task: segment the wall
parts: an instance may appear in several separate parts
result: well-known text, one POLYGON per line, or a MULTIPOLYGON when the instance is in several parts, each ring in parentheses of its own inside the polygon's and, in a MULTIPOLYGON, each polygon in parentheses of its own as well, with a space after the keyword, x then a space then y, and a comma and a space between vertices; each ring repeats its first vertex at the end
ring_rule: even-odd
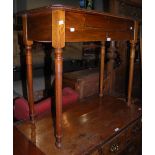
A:
POLYGON ((130 18, 141 20, 142 16, 142 9, 141 4, 142 6, 141 0, 127 0, 129 1, 121 0, 110 0, 110 10, 109 10, 111 13, 125 16, 132 17, 130 18))
POLYGON ((71 6, 79 7, 79 0, 51 0, 52 2, 52 4, 61 4, 71 6))
POLYGON ((94 10, 101 12, 103 11, 103 1, 105 0, 94 0, 94 10))
POLYGON ((55 4, 59 4, 68 5, 72 6, 79 7, 79 0, 27 0, 27 9, 37 8, 38 7, 50 5, 55 4))
POLYGON ((13 13, 15 13, 19 11, 26 10, 26 0, 13 0, 13 13))
MULTIPOLYGON (((15 13, 19 11, 26 10, 27 10, 40 7, 54 4, 61 4, 70 6, 79 7, 79 0, 14 0, 13 3, 13 12, 15 13)), ((103 11, 103 0, 94 0, 94 9, 97 11, 103 11)))
POLYGON ((27 10, 30 9, 36 8, 49 5, 51 4, 51 0, 26 0, 26 8, 27 10))

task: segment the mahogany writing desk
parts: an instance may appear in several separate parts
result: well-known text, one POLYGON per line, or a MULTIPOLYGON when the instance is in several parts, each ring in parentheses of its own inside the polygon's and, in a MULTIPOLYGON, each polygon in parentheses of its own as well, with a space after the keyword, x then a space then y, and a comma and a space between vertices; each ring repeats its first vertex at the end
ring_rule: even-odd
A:
POLYGON ((137 42, 138 22, 127 18, 115 16, 109 14, 92 11, 81 9, 77 9, 63 6, 59 5, 54 5, 31 10, 24 12, 22 16, 23 26, 23 40, 26 47, 27 78, 28 88, 28 97, 30 109, 30 114, 32 121, 34 118, 34 103, 33 96, 32 65, 32 56, 31 49, 33 41, 46 42, 50 42, 55 49, 55 85, 56 107, 56 146, 60 148, 61 147, 62 129, 62 74, 62 48, 65 47, 65 42, 80 42, 97 41, 101 41, 101 55, 100 78, 100 91, 99 96, 102 97, 103 95, 103 82, 104 68, 105 46, 105 41, 120 40, 129 40, 131 44, 130 53, 130 67, 128 89, 128 94, 127 103, 129 107, 131 103, 131 96, 133 76, 134 65, 135 49, 135 45, 137 42))

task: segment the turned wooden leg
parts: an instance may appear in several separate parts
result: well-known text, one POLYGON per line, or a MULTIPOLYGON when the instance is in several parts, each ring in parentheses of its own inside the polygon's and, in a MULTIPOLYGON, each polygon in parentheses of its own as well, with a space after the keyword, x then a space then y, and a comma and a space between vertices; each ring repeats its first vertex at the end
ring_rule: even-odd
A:
POLYGON ((62 49, 60 48, 56 48, 55 51, 55 91, 56 107, 56 146, 59 148, 61 148, 62 130, 62 49))
POLYGON ((55 91, 56 109, 56 146, 59 148, 61 148, 62 132, 62 48, 65 47, 65 11, 63 10, 59 10, 55 9, 57 10, 52 10, 52 47, 56 48, 55 49, 55 91))
POLYGON ((104 66, 105 52, 105 42, 103 42, 105 41, 101 42, 101 56, 100 69, 100 91, 99 96, 102 97, 103 95, 103 89, 104 75, 104 66))
POLYGON ((33 122, 34 120, 34 106, 33 91, 33 87, 32 72, 32 53, 31 48, 32 50, 32 45, 26 45, 26 56, 27 72, 27 78, 28 94, 28 98, 30 113, 30 117, 33 122))
POLYGON ((111 41, 110 43, 110 47, 108 49, 107 56, 109 60, 107 65, 107 69, 109 80, 109 94, 112 94, 112 89, 114 78, 114 74, 113 73, 114 69, 114 65, 116 56, 116 52, 115 41, 111 41))
POLYGON ((23 29, 23 42, 25 46, 26 50, 26 57, 27 73, 27 85, 28 89, 27 87, 28 100, 30 112, 30 117, 33 123, 34 121, 34 105, 33 92, 33 88, 32 73, 32 46, 33 42, 32 40, 28 40, 27 35, 27 16, 25 13, 22 17, 23 29))
POLYGON ((140 27, 140 52, 141 64, 142 66, 142 27, 140 27))
POLYGON ((128 91, 128 98, 127 103, 129 107, 131 105, 131 101, 132 89, 133 77, 134 69, 134 65, 135 51, 135 45, 136 45, 135 41, 130 41, 131 48, 130 49, 130 61, 129 76, 128 91))

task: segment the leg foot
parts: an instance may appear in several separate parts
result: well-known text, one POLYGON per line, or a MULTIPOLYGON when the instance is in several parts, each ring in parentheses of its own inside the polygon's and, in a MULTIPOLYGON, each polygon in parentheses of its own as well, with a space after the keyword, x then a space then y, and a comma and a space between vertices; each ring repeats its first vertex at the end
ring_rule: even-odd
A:
POLYGON ((127 106, 129 106, 130 107, 132 103, 132 99, 127 99, 127 106))
POLYGON ((103 94, 99 94, 99 97, 103 97, 103 94))
POLYGON ((33 124, 35 124, 35 118, 34 120, 35 116, 34 114, 30 114, 30 119, 33 124))
POLYGON ((58 149, 60 149, 62 146, 61 142, 61 138, 60 137, 56 137, 56 141, 55 144, 58 149))

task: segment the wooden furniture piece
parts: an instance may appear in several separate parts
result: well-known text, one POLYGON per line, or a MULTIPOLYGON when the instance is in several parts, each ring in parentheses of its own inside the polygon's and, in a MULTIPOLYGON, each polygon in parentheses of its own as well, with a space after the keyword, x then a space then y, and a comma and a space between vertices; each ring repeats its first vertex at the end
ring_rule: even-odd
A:
MULTIPOLYGON (((76 71, 65 73, 63 75, 63 87, 70 87, 74 89, 79 95, 79 98, 82 99, 86 97, 88 97, 99 93, 99 69, 97 68, 89 68, 91 69, 86 69, 78 71, 76 71)), ((105 78, 104 80, 104 84, 103 93, 106 94, 107 94, 108 90, 108 78, 105 78)))
POLYGON ((90 96, 91 96, 98 93, 99 91, 99 70, 97 69, 84 69, 86 70, 77 71, 66 73, 63 74, 63 87, 64 87, 68 86, 76 90, 77 93, 78 91, 79 97, 80 99, 90 96))
MULTIPOLYGON (((63 139, 63 147, 59 150, 55 147, 54 128, 53 129, 54 122, 50 112, 41 117, 36 118, 36 123, 32 125, 31 121, 22 122, 15 125, 15 127, 21 135, 25 135, 23 139, 27 139, 36 146, 37 150, 38 149, 46 155, 104 155, 140 155, 141 149, 141 110, 141 106, 134 104, 127 108, 125 101, 112 97, 107 96, 99 97, 96 95, 80 101, 71 105, 65 109, 63 109, 62 119, 63 131, 64 138, 63 139)), ((14 138, 15 144, 17 148, 14 148, 15 151, 22 148, 29 154, 31 150, 28 148, 30 144, 24 143, 21 138, 17 135, 15 130, 15 134, 14 138), (18 146, 19 142, 22 144, 18 146)), ((34 150, 31 151, 35 152, 34 150)))
POLYGON ((33 91, 32 70, 32 49, 33 41, 46 42, 50 42, 55 49, 55 88, 56 110, 56 145, 59 149, 61 147, 62 133, 62 50, 65 46, 65 42, 70 42, 101 41, 101 49, 100 86, 100 96, 104 95, 103 94, 104 65, 105 45, 105 41, 120 40, 130 40, 131 45, 130 68, 128 90, 128 98, 127 102, 128 106, 131 106, 131 98, 133 75, 134 65, 135 49, 135 45, 137 41, 138 22, 131 19, 112 15, 111 14, 101 13, 93 11, 89 11, 84 9, 77 9, 60 5, 55 5, 53 6, 49 6, 27 11, 22 13, 23 29, 23 40, 26 47, 27 78, 28 91, 28 95, 30 110, 30 115, 33 121, 35 116, 34 109, 33 91))

